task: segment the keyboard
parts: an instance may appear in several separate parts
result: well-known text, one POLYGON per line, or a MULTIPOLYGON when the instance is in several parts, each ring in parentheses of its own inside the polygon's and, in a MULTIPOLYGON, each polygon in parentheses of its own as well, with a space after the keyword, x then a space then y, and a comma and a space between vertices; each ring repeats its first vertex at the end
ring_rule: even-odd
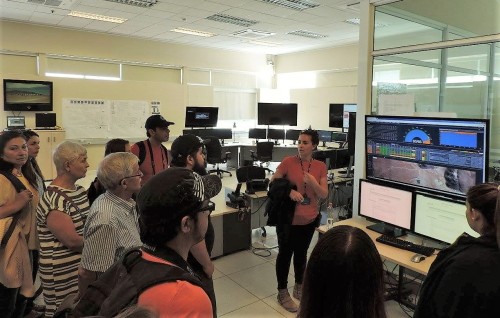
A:
POLYGON ((376 238, 376 241, 385 244, 398 248, 410 251, 427 256, 431 256, 434 252, 433 248, 421 245, 415 244, 411 242, 395 238, 391 236, 387 235, 382 235, 376 238))

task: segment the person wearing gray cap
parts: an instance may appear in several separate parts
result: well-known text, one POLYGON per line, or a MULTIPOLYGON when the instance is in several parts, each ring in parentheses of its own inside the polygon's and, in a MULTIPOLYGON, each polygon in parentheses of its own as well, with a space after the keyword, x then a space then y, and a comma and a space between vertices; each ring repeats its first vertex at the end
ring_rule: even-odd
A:
MULTIPOLYGON (((184 168, 172 167, 151 178, 142 188, 137 197, 137 205, 139 217, 140 238, 144 244, 142 248, 142 257, 149 261, 174 265, 196 276, 187 261, 188 254, 191 247, 204 239, 208 224, 208 217, 215 208, 215 204, 209 200, 220 192, 222 185, 220 180, 217 176, 211 175, 200 176, 191 170, 184 168)), ((194 285, 186 281, 160 283, 147 289, 138 296, 138 305, 147 307, 157 312, 160 317, 213 317, 212 308, 210 300, 203 288, 194 285)))
POLYGON ((169 157, 168 150, 161 144, 169 140, 169 126, 175 123, 166 120, 163 116, 157 114, 151 116, 146 120, 145 124, 147 139, 136 143, 131 146, 131 152, 137 156, 138 156, 140 169, 143 174, 142 183, 143 184, 153 176, 166 169, 169 165, 169 157))
MULTIPOLYGON (((214 270, 214 266, 210 257, 214 244, 215 232, 209 215, 208 221, 208 225, 205 239, 192 247, 188 257, 188 262, 193 270, 200 278, 210 298, 212 305, 214 317, 216 316, 216 300, 212 277, 214 270)), ((207 165, 204 144, 208 142, 194 135, 186 134, 175 139, 172 144, 171 149, 172 159, 170 163, 171 167, 184 167, 193 171, 201 175, 207 175, 206 167, 207 165)))

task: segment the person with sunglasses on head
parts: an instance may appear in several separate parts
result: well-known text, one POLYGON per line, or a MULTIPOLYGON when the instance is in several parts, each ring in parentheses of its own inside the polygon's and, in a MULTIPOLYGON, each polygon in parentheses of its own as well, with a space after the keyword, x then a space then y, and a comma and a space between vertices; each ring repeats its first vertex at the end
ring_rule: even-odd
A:
POLYGON ((298 155, 284 158, 273 175, 272 181, 283 178, 289 181, 290 185, 297 190, 291 189, 288 196, 294 205, 291 211, 284 211, 280 213, 291 213, 289 219, 291 224, 278 223, 276 228, 278 239, 279 250, 276 262, 276 271, 278 286, 277 300, 280 305, 289 312, 294 312, 298 311, 298 306, 289 294, 287 287, 289 270, 292 258, 295 272, 295 283, 292 297, 300 301, 302 293, 302 284, 307 258, 307 251, 313 236, 315 229, 318 225, 319 212, 318 201, 327 197, 328 193, 327 182, 327 171, 325 163, 312 158, 312 154, 319 142, 319 137, 317 131, 310 129, 300 131, 298 142, 298 155))
MULTIPOLYGON (((220 192, 222 186, 220 178, 214 175, 201 176, 189 169, 176 167, 172 167, 153 177, 144 184, 137 197, 137 202, 139 217, 140 236, 143 243, 142 252, 142 258, 148 261, 158 263, 176 266, 196 277, 187 260, 190 248, 204 240, 208 225, 208 217, 216 206, 209 200, 220 192)), ((138 305, 150 308, 157 312, 161 317, 213 317, 213 312, 210 300, 204 288, 183 280, 172 282, 159 283, 145 290, 138 297, 138 305)))
MULTIPOLYGON (((195 135, 187 134, 178 137, 172 142, 171 151, 172 158, 171 163, 171 167, 184 167, 194 171, 200 175, 207 175, 206 167, 207 165, 205 144, 209 141, 205 141, 195 135)), ((208 225, 205 239, 192 247, 188 257, 188 262, 193 270, 200 278, 208 292, 212 305, 214 317, 216 316, 216 300, 212 277, 214 270, 214 266, 210 257, 214 244, 215 232, 209 215, 208 221, 208 225)))
POLYGON ((97 178, 107 191, 98 197, 92 205, 83 231, 84 245, 81 263, 79 269, 79 295, 83 294, 90 283, 94 281, 123 255, 125 251, 133 247, 138 247, 142 245, 139 234, 138 220, 135 201, 131 197, 139 192, 141 185, 142 173, 139 168, 137 157, 130 152, 115 152, 106 156, 98 166, 97 178))

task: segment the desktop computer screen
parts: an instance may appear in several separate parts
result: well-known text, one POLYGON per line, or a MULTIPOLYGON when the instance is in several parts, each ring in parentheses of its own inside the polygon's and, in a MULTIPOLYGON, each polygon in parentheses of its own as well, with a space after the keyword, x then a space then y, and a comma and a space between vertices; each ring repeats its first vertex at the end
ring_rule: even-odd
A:
POLYGON ((346 133, 336 132, 332 132, 331 135, 332 142, 335 142, 342 143, 347 141, 347 135, 346 133))
POLYGON ((264 128, 250 128, 249 131, 249 136, 247 136, 251 139, 266 139, 266 129, 264 128))
POLYGON ((329 142, 333 141, 332 140, 332 131, 322 130, 317 130, 317 132, 319 137, 319 141, 322 142, 323 142, 323 147, 325 147, 327 145, 324 143, 329 142))
POLYGON ((404 235, 404 230, 411 230, 412 226, 412 207, 413 191, 407 189, 397 188, 392 185, 373 183, 367 180, 360 179, 359 210, 360 215, 376 221, 381 222, 367 227, 377 232, 394 236, 399 236, 404 235))
POLYGON ((268 129, 267 136, 268 139, 279 140, 284 140, 285 138, 285 130, 283 129, 268 129))
POLYGON ((286 140, 290 140, 294 141, 294 143, 298 140, 301 130, 288 129, 287 131, 286 129, 285 138, 286 140))
POLYGON ((421 235, 450 244, 454 242, 464 231, 475 237, 479 237, 479 234, 472 230, 468 224, 465 213, 466 209, 465 202, 444 197, 421 193, 417 193, 415 199, 415 216, 414 233, 421 235))

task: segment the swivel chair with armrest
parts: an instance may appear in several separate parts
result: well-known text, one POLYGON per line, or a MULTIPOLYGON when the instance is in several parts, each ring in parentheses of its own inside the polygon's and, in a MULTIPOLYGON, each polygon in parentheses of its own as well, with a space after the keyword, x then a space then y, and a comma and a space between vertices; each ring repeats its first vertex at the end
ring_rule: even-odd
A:
MULTIPOLYGON (((245 166, 237 169, 236 174, 237 179, 238 183, 247 182, 247 188, 246 193, 250 194, 255 192, 251 191, 249 193, 249 186, 248 182, 252 180, 264 180, 266 173, 266 168, 261 167, 257 166, 245 166)), ((264 226, 261 227, 263 237, 267 236, 266 230, 264 226)), ((266 183, 268 183, 269 179, 266 179, 266 183)))
POLYGON ((226 163, 230 158, 231 152, 227 152, 223 153, 221 144, 218 138, 211 136, 209 136, 204 139, 209 141, 205 145, 207 152, 207 163, 215 165, 217 169, 213 169, 206 171, 209 173, 215 173, 221 178, 223 177, 223 173, 226 173, 232 176, 232 173, 226 170, 220 169, 219 164, 222 163, 226 163))
POLYGON ((274 142, 258 142, 256 145, 256 154, 254 150, 249 151, 251 152, 251 157, 254 162, 259 161, 260 162, 259 166, 264 168, 265 170, 271 172, 269 173, 273 173, 275 172, 266 167, 263 167, 263 164, 266 163, 269 165, 269 163, 272 159, 272 154, 274 146, 274 142))

